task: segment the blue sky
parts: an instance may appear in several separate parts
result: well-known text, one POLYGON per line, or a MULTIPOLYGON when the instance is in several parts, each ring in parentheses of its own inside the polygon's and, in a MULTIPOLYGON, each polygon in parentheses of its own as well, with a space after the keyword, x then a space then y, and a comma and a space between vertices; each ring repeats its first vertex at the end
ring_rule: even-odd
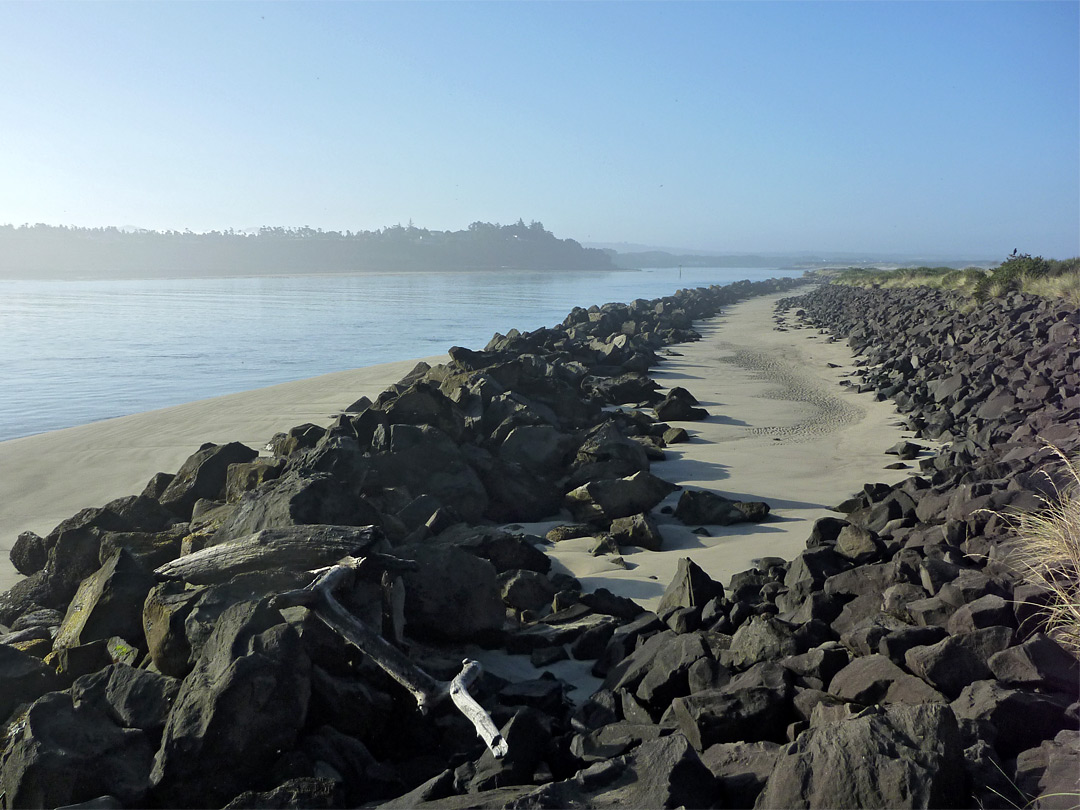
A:
POLYGON ((848 251, 998 258, 1014 249, 1061 258, 1080 254, 1080 2, 607 2, 63 3, 2 1, 0 15, 0 221, 203 230, 277 225, 366 230, 409 221, 434 229, 459 229, 474 221, 539 220, 558 235, 585 241, 629 242, 723 251, 848 251))

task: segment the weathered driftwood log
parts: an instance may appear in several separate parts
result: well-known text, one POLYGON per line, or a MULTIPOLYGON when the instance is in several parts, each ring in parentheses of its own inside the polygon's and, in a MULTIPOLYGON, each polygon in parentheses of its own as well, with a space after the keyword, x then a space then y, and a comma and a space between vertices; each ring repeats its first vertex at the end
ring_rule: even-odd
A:
POLYGON ((421 713, 448 697, 469 721, 495 757, 500 758, 506 755, 508 747, 491 718, 468 692, 468 686, 483 672, 478 662, 464 659, 462 671, 450 682, 438 681, 418 667, 403 652, 366 626, 332 596, 335 589, 351 582, 366 558, 347 558, 340 563, 317 572, 319 576, 306 588, 283 593, 273 599, 272 605, 278 609, 300 605, 306 607, 345 639, 364 652, 388 674, 414 696, 421 713))
POLYGON ((224 582, 239 574, 277 568, 304 570, 318 568, 346 556, 378 551, 382 535, 375 526, 300 525, 289 527, 265 529, 248 536, 209 547, 176 559, 157 568, 155 573, 163 576, 180 578, 192 584, 214 584, 224 582))

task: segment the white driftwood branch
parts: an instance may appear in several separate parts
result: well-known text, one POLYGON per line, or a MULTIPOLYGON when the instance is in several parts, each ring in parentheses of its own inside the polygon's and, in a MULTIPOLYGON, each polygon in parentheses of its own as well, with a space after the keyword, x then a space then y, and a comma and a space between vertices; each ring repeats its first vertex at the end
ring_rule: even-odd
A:
POLYGON ((464 659, 462 671, 450 682, 438 681, 418 667, 403 652, 370 629, 341 605, 332 594, 336 588, 349 582, 365 559, 349 557, 338 564, 318 571, 319 576, 306 588, 283 593, 275 597, 272 603, 276 609, 300 605, 307 607, 322 621, 346 640, 364 652, 395 680, 413 695, 422 714, 429 708, 448 697, 468 720, 496 758, 506 756, 508 746, 488 714, 468 692, 468 687, 482 672, 479 662, 464 659))

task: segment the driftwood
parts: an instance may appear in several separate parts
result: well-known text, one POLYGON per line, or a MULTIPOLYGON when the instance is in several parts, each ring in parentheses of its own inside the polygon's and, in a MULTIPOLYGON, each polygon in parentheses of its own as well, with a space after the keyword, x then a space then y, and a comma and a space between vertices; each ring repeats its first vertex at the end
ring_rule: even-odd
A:
POLYGON ((224 582, 239 574, 278 568, 306 570, 320 567, 346 556, 374 550, 382 537, 378 529, 372 526, 303 525, 299 526, 265 529, 248 536, 209 547, 176 559, 157 568, 155 573, 165 577, 177 577, 193 584, 214 584, 224 582))
POLYGON ((451 681, 438 681, 414 664, 406 654, 364 624, 340 604, 333 595, 334 589, 350 583, 365 559, 349 557, 336 565, 316 572, 319 576, 306 588, 283 593, 273 599, 272 606, 279 609, 298 605, 306 607, 322 621, 346 640, 364 652, 388 674, 412 694, 421 713, 448 697, 468 720, 496 758, 506 756, 508 745, 487 713, 468 692, 468 687, 482 672, 480 663, 464 659, 462 671, 451 681))

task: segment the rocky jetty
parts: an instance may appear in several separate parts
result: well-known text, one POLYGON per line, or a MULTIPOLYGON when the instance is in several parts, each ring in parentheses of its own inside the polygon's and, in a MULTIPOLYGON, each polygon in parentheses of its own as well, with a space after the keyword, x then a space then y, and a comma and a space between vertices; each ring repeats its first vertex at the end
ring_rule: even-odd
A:
MULTIPOLYGON (((7 725, 0 775, 4 807, 716 807, 973 807, 1074 805, 1079 764, 1078 661, 1046 633, 1038 612, 1047 595, 1026 584, 1008 560, 1010 537, 1000 510, 1040 508, 1053 470, 1041 436, 1070 453, 1080 452, 1080 349, 1077 312, 1039 299, 1014 297, 963 313, 943 295, 825 287, 779 305, 783 328, 817 328, 849 341, 864 363, 851 384, 894 400, 917 434, 946 445, 902 485, 869 484, 814 526, 805 551, 791 561, 766 557, 725 584, 684 559, 655 613, 602 589, 589 594, 571 577, 551 572, 543 543, 596 535, 604 554, 625 545, 662 547, 650 513, 676 487, 650 473, 650 462, 687 434, 667 422, 707 418, 689 391, 674 389, 662 398, 647 373, 668 345, 697 338, 692 324, 749 295, 782 292, 800 282, 785 280, 685 291, 664 299, 574 310, 558 327, 495 337, 482 351, 454 348, 447 366, 420 366, 374 401, 358 401, 326 428, 304 424, 271 439, 269 457, 238 444, 204 446, 175 473, 155 476, 142 493, 78 513, 45 536, 20 535, 11 559, 27 578, 0 598, 0 720, 7 725), (550 675, 512 683, 463 665, 458 647, 465 641, 528 656, 541 669, 569 656, 590 664, 603 686, 578 706, 566 700, 567 685, 550 675), (543 539, 515 531, 512 525, 562 515, 570 518, 543 539)), ((767 519, 769 506, 687 490, 674 514, 689 525, 767 519)))

